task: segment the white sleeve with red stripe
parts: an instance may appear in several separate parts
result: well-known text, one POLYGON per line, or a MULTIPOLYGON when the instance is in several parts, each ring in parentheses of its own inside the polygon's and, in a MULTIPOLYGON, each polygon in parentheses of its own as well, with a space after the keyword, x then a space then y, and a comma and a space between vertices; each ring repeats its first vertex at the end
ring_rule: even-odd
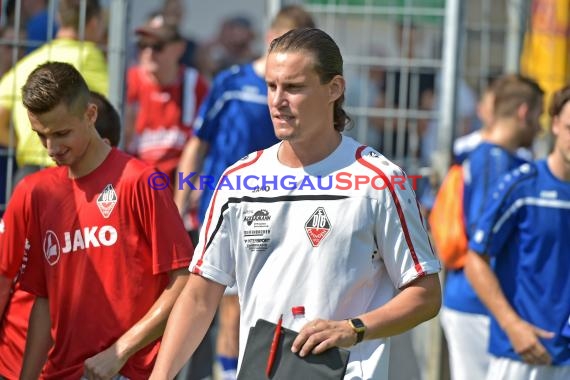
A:
POLYGON ((357 160, 376 175, 382 177, 387 186, 385 190, 381 190, 385 196, 380 198, 378 217, 376 221, 376 231, 377 243, 387 269, 394 284, 397 288, 401 288, 419 277, 439 272, 441 268, 440 262, 435 255, 430 243, 422 218, 415 194, 409 181, 402 185, 396 184, 390 179, 398 176, 405 175, 401 169, 380 156, 376 158, 365 154, 370 148, 365 149, 359 149, 357 160), (385 164, 379 165, 380 159, 385 164))
MULTIPOLYGON (((237 237, 232 234, 231 228, 232 220, 235 220, 235 210, 232 206, 231 197, 235 197, 239 192, 230 190, 226 186, 215 191, 210 202, 200 234, 199 242, 196 248, 190 268, 191 272, 227 286, 233 286, 235 282, 235 270, 236 260, 235 241, 237 237)), ((260 158, 262 150, 245 157, 226 170, 221 178, 220 184, 226 176, 231 183, 237 183, 232 177, 239 174, 239 170, 253 164, 260 158)))

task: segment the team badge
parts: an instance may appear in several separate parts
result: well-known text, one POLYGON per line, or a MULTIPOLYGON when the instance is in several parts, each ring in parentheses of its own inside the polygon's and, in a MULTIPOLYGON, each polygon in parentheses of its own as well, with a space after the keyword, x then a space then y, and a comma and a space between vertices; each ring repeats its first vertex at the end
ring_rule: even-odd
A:
POLYGON ((104 218, 108 218, 113 210, 117 202, 117 195, 112 185, 108 184, 100 194, 97 200, 97 204, 99 209, 101 213, 104 218))
POLYGON ((330 222, 323 207, 318 207, 305 224, 305 229, 311 243, 313 247, 317 247, 320 243, 328 234, 331 228, 330 222))
POLYGON ((48 263, 52 266, 56 264, 60 260, 61 250, 58 238, 54 232, 50 230, 48 230, 44 239, 43 246, 44 255, 48 263))

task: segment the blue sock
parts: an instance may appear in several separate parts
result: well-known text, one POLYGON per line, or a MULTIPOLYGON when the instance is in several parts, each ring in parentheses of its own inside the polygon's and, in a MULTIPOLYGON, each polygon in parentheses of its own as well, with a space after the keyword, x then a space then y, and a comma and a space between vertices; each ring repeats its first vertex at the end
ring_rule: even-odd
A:
POLYGON ((237 369, 238 359, 237 357, 229 357, 225 356, 217 355, 217 359, 220 364, 221 364, 222 370, 226 371, 227 370, 235 370, 237 369))

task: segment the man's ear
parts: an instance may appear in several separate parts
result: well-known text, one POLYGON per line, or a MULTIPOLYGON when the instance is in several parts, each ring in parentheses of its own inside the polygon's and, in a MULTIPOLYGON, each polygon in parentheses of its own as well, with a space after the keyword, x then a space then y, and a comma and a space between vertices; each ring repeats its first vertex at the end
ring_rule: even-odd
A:
POLYGON ((88 103, 87 109, 85 113, 86 118, 88 119, 89 123, 90 126, 94 126, 98 115, 98 109, 96 104, 92 103, 88 103))
POLYGON ((331 102, 335 102, 338 99, 344 94, 345 88, 345 82, 344 77, 340 75, 336 75, 329 83, 329 97, 331 102))
POLYGON ((551 128, 551 132, 556 138, 560 132, 561 125, 561 121, 559 116, 555 116, 552 119, 551 128))
POLYGON ((517 109, 517 118, 520 120, 526 120, 529 111, 529 107, 527 103, 522 103, 517 109))

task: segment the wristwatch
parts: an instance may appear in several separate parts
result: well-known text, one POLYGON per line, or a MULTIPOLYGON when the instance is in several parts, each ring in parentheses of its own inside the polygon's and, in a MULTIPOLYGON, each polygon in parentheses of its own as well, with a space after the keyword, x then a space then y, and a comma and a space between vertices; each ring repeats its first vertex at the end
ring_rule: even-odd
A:
POLYGON ((355 345, 359 343, 363 340, 365 331, 366 331, 366 327, 362 321, 358 318, 352 318, 354 319, 349 319, 347 320, 350 325, 357 335, 357 339, 355 345))

